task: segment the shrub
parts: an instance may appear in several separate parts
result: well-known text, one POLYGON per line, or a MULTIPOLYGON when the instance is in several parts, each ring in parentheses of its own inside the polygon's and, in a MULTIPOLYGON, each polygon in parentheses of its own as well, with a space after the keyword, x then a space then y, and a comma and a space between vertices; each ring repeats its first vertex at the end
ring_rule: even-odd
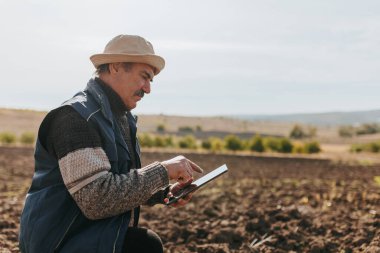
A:
POLYGON ((292 152, 295 153, 302 154, 300 153, 305 153, 305 151, 304 146, 298 143, 294 144, 293 147, 292 152))
POLYGON ((16 135, 14 133, 8 132, 4 132, 0 134, 0 142, 6 144, 11 144, 16 142, 16 135))
POLYGON ((380 132, 380 126, 377 124, 373 123, 371 124, 363 124, 356 130, 356 134, 359 135, 374 134, 380 132))
POLYGON ((262 138, 260 137, 262 136, 257 135, 256 136, 252 138, 251 144, 249 148, 250 148, 251 151, 262 152, 264 151, 264 147, 262 138))
POLYGON ((291 153, 293 148, 293 145, 289 139, 285 138, 265 138, 264 141, 264 149, 266 150, 270 150, 275 152, 286 153, 291 153))
POLYGON ((301 139, 307 137, 306 134, 303 129, 300 125, 295 125, 292 129, 289 135, 291 139, 292 138, 297 139, 301 139))
POLYGON ((166 128, 164 124, 159 124, 156 129, 158 133, 159 132, 162 133, 166 131, 166 128))
POLYGON ((221 139, 214 137, 210 137, 209 140, 211 144, 211 150, 215 152, 216 151, 222 151, 224 148, 224 143, 221 139))
POLYGON ((338 131, 340 137, 346 138, 351 137, 355 135, 355 131, 354 127, 350 126, 341 126, 338 131))
POLYGON ((179 142, 179 146, 180 148, 195 149, 197 148, 196 139, 191 135, 190 135, 183 137, 179 142))
POLYGON ((270 150, 275 152, 279 152, 280 148, 280 143, 278 138, 274 138, 268 137, 263 140, 264 148, 266 150, 270 150))
POLYGON ((281 138, 279 141, 279 149, 278 151, 282 153, 291 153, 293 148, 293 144, 291 143, 289 139, 285 138, 281 138))
POLYGON ((353 152, 359 153, 363 151, 363 146, 358 144, 355 144, 351 145, 350 151, 353 152))
POLYGON ((166 146, 165 141, 165 137, 157 136, 155 136, 154 139, 153 143, 154 147, 164 147, 166 146))
POLYGON ((311 154, 312 153, 319 153, 321 150, 319 143, 317 141, 313 141, 311 142, 305 143, 304 145, 304 149, 305 153, 311 154))
POLYGON ((295 139, 312 138, 316 136, 317 134, 317 128, 309 125, 307 133, 300 125, 296 124, 292 129, 289 135, 289 137, 295 139))
POLYGON ((368 144, 368 149, 370 152, 377 153, 380 151, 380 143, 377 143, 373 142, 368 144))
POLYGON ((173 139, 173 137, 171 136, 166 136, 164 139, 165 147, 174 147, 175 145, 173 139))
POLYGON ((225 148, 229 150, 235 151, 239 150, 243 150, 244 149, 244 145, 240 138, 234 135, 229 135, 224 138, 225 143, 225 148))
POLYGON ((358 152, 356 153, 363 152, 369 152, 376 153, 380 152, 380 142, 370 142, 372 143, 358 144, 353 144, 351 147, 350 151, 353 152, 358 152))
POLYGON ((197 125, 195 130, 198 132, 201 132, 202 131, 202 127, 199 125, 197 125))
POLYGON ((143 134, 139 135, 139 142, 142 148, 143 147, 153 147, 154 145, 154 141, 152 137, 151 136, 151 135, 144 133, 146 134, 143 134))
POLYGON ((26 144, 33 144, 35 141, 35 136, 33 132, 25 132, 21 135, 20 139, 21 143, 26 144))
POLYGON ((181 132, 185 132, 190 133, 194 132, 194 129, 192 127, 188 126, 182 126, 178 128, 178 131, 181 132))
POLYGON ((201 143, 202 148, 207 149, 205 150, 210 150, 212 148, 212 144, 210 138, 206 140, 203 140, 201 143))

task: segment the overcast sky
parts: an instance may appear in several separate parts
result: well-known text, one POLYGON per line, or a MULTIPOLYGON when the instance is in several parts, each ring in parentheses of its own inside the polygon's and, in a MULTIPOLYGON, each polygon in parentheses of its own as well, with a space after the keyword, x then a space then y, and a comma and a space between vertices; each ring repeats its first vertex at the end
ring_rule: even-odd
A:
POLYGON ((255 0, 191 0, 110 1, 86 0, 0 0, 0 63, 1 77, 0 107, 9 107, 51 110, 83 88, 92 76, 94 69, 89 59, 90 55, 102 52, 106 43, 117 34, 135 34, 143 36, 152 43, 157 53, 166 59, 166 68, 153 81, 151 94, 144 97, 134 112, 139 113, 189 115, 266 114, 305 112, 318 112, 380 109, 380 0, 318 0, 259 1, 255 0))

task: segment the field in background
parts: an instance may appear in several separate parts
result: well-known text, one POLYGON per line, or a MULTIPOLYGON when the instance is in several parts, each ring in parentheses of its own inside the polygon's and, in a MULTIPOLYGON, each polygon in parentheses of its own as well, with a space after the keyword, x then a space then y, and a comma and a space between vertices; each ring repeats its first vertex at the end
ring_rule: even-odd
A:
MULTIPOLYGON (((179 210, 162 206, 143 207, 141 215, 141 225, 155 230, 162 238, 166 253, 179 252, 296 252, 380 252, 380 158, 378 154, 364 153, 355 154, 348 152, 350 144, 371 141, 380 139, 380 134, 344 139, 338 136, 336 127, 317 127, 317 139, 322 145, 323 153, 308 155, 271 153, 227 152, 216 154, 203 151, 148 149, 143 149, 143 164, 167 159, 179 154, 183 154, 201 165, 207 171, 224 163, 230 168, 230 172, 198 192, 190 204, 179 210)), ((5 145, 0 147, 0 252, 18 252, 17 243, 20 211, 33 174, 33 147, 5 145)), ((177 133, 180 127, 201 127, 201 131, 207 134, 219 133, 277 135, 287 136, 294 125, 294 123, 251 122, 219 117, 183 117, 159 115, 141 115, 139 119, 139 132, 157 133, 157 127, 161 124, 165 125, 165 132, 177 133)), ((0 132, 8 131, 20 135, 25 132, 37 133, 38 127, 46 112, 0 109, 0 132)))
MULTIPOLYGON (((208 136, 222 136, 230 133, 246 137, 256 134, 275 136, 288 136, 295 123, 283 123, 256 121, 254 122, 223 117, 188 117, 160 115, 139 115, 138 123, 139 127, 139 133, 157 133, 157 127, 164 124, 166 132, 170 133, 177 134, 180 127, 190 127, 194 129, 197 127, 201 127, 200 135, 204 138, 208 136)), ((317 135, 314 139, 320 142, 322 149, 322 153, 315 156, 338 160, 354 160, 366 163, 373 163, 380 162, 379 155, 366 153, 360 154, 353 154, 349 152, 350 147, 352 143, 364 143, 376 140, 380 140, 380 134, 358 136, 351 138, 341 138, 338 134, 338 126, 316 126, 317 130, 317 135)), ((12 132, 19 136, 25 132, 32 132, 37 134, 38 128, 46 112, 28 110, 0 109, 0 133, 6 131, 12 132)))

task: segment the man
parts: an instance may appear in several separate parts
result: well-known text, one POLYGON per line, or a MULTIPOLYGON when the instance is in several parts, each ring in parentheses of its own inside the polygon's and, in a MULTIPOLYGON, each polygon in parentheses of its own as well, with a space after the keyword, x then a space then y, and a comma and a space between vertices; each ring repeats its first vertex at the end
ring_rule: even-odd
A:
MULTIPOLYGON (((140 169, 140 152, 136 134, 136 119, 131 113, 143 96, 150 93, 152 80, 164 67, 164 59, 156 55, 151 44, 140 36, 120 35, 110 40, 102 54, 97 54, 90 57, 96 69, 97 77, 89 81, 85 90, 77 94, 58 108, 48 113, 40 127, 35 152, 35 172, 30 189, 25 200, 25 206, 21 217, 20 238, 20 250, 24 252, 163 252, 162 245, 159 237, 153 231, 137 227, 139 216, 139 206, 143 204, 153 205, 159 203, 165 203, 171 195, 192 181, 193 171, 202 172, 198 165, 182 156, 161 162, 156 162, 140 169), (169 180, 176 180, 177 184, 169 185, 169 180)), ((186 205, 191 196, 173 205, 178 206, 186 205)))

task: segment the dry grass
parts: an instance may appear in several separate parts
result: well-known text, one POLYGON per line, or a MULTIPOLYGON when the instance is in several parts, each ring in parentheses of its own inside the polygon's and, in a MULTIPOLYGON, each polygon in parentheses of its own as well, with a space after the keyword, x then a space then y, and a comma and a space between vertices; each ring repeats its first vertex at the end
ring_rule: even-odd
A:
POLYGON ((36 111, 30 110, 8 109, 0 108, 0 132, 8 131, 13 133, 19 136, 25 132, 30 132, 37 133, 40 124, 43 118, 46 114, 46 112, 36 111))

